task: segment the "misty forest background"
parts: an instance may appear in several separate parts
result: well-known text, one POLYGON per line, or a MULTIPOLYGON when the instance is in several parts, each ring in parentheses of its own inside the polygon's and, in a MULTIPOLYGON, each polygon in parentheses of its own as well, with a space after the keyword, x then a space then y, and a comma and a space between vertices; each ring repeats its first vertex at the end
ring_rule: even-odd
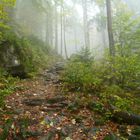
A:
MULTIPOLYGON (((87 117, 90 113, 92 117, 90 124, 94 124, 94 131, 90 126, 90 131, 84 133, 83 130, 77 132, 77 136, 70 135, 70 131, 66 136, 61 136, 60 131, 58 136, 56 130, 53 136, 47 136, 48 140, 62 139, 67 140, 95 139, 100 140, 108 139, 115 140, 119 139, 140 140, 140 50, 140 0, 0 0, 0 139, 5 140, 9 137, 9 140, 24 139, 34 140, 39 139, 43 135, 48 135, 51 127, 55 127, 54 122, 50 120, 48 129, 39 135, 27 132, 26 128, 29 128, 29 119, 27 122, 27 112, 25 105, 21 120, 21 112, 14 118, 15 111, 11 110, 7 104, 7 100, 14 99, 18 92, 21 102, 24 98, 22 94, 27 92, 27 88, 31 89, 34 89, 32 82, 37 80, 37 86, 40 85, 45 89, 38 80, 42 77, 46 80, 51 79, 52 85, 57 85, 57 90, 62 93, 62 96, 70 100, 67 105, 67 110, 69 113, 69 118, 72 119, 72 125, 81 124, 83 120, 87 121, 87 117), (84 109, 90 112, 85 118, 80 114, 72 115, 84 109), (43 76, 47 69, 50 73, 43 76), (15 120, 23 123, 16 124, 15 120), (53 67, 56 70, 49 70, 53 67), (54 84, 52 81, 57 79, 54 84), (27 85, 32 85, 30 88, 27 85)), ((42 118, 34 118, 40 122, 42 118)), ((12 100, 11 104, 16 103, 16 100, 12 100)), ((44 122, 39 125, 47 125, 44 122)), ((62 126, 57 127, 59 131, 62 126)), ((51 96, 47 91, 46 95, 51 96)), ((39 100, 42 97, 38 96, 39 100)))

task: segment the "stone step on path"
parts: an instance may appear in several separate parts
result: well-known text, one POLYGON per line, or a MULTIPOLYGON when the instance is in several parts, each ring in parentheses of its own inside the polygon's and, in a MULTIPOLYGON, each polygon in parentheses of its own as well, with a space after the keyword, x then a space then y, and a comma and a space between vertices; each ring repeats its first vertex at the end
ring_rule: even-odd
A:
POLYGON ((61 80, 62 80, 60 76, 61 72, 64 70, 66 63, 64 62, 57 62, 54 66, 49 69, 46 70, 43 74, 43 76, 46 82, 49 83, 53 83, 58 84, 62 82, 61 80))
POLYGON ((55 140, 56 139, 63 140, 67 138, 68 138, 68 136, 73 132, 71 131, 76 131, 76 129, 72 126, 67 125, 62 128, 61 129, 61 130, 56 129, 54 128, 49 131, 47 135, 40 137, 39 140, 55 140))
POLYGON ((41 98, 33 98, 25 99, 24 98, 23 103, 30 106, 34 105, 33 106, 37 105, 48 104, 62 103, 65 103, 63 102, 67 100, 68 99, 62 96, 55 96, 57 97, 47 98, 49 99, 41 98))
POLYGON ((66 100, 68 100, 64 97, 60 96, 55 96, 57 97, 48 98, 50 99, 39 98, 35 98, 25 99, 23 100, 23 104, 25 104, 25 105, 34 107, 35 106, 40 106, 41 110, 41 111, 45 111, 45 112, 49 111, 53 112, 57 111, 55 112, 62 110, 63 108, 68 106, 68 104, 66 100))
POLYGON ((46 112, 55 112, 56 113, 62 110, 62 108, 58 107, 52 107, 54 108, 50 107, 44 107, 40 109, 41 111, 46 112))
MULTIPOLYGON (((54 127, 58 125, 62 123, 62 119, 61 118, 65 117, 63 110, 63 109, 67 108, 69 103, 67 98, 60 94, 61 92, 60 87, 61 89, 61 81, 60 74, 64 69, 64 63, 58 62, 60 63, 57 63, 51 68, 47 70, 41 75, 42 79, 44 79, 45 84, 46 88, 45 86, 47 92, 44 92, 44 94, 45 95, 41 94, 41 97, 37 96, 30 96, 25 98, 22 102, 25 106, 32 107, 39 107, 39 112, 47 112, 47 117, 46 115, 44 119, 47 126, 51 122, 53 122, 53 128, 50 130, 48 132, 45 136, 41 136, 39 140, 54 140, 57 135, 63 139, 73 132, 70 131, 74 130, 75 132, 74 128, 70 128, 73 126, 64 126, 60 129, 62 130, 57 130, 57 126, 55 129, 54 127), (60 114, 56 116, 53 115, 56 114, 60 114), (50 113, 50 117, 49 115, 50 113)), ((35 91, 35 93, 39 95, 38 92, 35 91)))

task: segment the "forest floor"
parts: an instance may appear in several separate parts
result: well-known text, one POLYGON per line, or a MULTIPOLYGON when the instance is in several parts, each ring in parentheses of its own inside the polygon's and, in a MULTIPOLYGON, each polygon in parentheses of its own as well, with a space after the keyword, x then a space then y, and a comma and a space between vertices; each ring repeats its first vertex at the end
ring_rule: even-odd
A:
MULTIPOLYGON (((113 133, 117 133, 119 125, 115 123, 110 121, 104 122, 100 115, 92 111, 88 108, 84 106, 77 109, 74 105, 76 99, 79 98, 79 95, 71 92, 65 91, 62 84, 60 78, 59 80, 59 76, 60 70, 56 71, 56 67, 53 67, 53 69, 47 70, 36 78, 31 80, 25 80, 20 82, 18 86, 22 88, 6 98, 6 106, 4 111, 0 113, 0 125, 5 127, 0 128, 0 135, 4 132, 5 136, 1 137, 4 139, 7 134, 7 140, 103 140, 106 135, 113 133)), ((97 100, 96 96, 91 98, 93 98, 93 102, 97 100)))

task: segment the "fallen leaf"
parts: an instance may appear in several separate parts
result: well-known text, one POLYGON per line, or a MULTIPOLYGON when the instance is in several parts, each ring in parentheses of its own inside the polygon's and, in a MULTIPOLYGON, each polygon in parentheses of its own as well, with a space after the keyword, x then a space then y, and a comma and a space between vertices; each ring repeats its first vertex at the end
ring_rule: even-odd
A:
POLYGON ((72 119, 72 124, 76 125, 74 124, 76 124, 76 120, 74 119, 72 119))

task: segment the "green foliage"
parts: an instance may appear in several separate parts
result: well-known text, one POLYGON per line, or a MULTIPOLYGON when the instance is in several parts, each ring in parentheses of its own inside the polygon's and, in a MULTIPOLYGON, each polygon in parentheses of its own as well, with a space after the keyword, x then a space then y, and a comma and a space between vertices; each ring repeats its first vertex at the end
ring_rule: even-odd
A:
POLYGON ((115 45, 117 46, 117 50, 116 53, 120 53, 118 54, 123 55, 127 53, 127 49, 131 49, 131 53, 132 51, 132 50, 136 52, 139 51, 140 40, 139 35, 140 37, 139 26, 140 20, 139 16, 135 16, 135 13, 131 11, 126 3, 124 3, 120 0, 114 0, 113 3, 115 9, 113 13, 113 30, 115 45))
POLYGON ((10 31, 5 31, 3 34, 4 39, 2 40, 1 41, 1 61, 2 59, 1 63, 6 64, 6 63, 10 65, 12 65, 10 61, 11 60, 13 56, 17 57, 17 58, 20 62, 22 64, 26 66, 28 66, 32 67, 32 55, 30 47, 29 49, 29 44, 27 39, 25 38, 19 38, 14 32, 10 31), (7 51, 9 51, 9 55, 6 54, 7 51), (4 55, 8 57, 4 59, 4 55))
POLYGON ((90 53, 86 50, 82 50, 80 53, 72 57, 70 61, 68 63, 66 67, 66 69, 63 75, 63 78, 66 84, 66 85, 70 86, 70 88, 83 91, 90 91, 98 89, 101 82, 101 81, 94 73, 93 58, 90 53))
POLYGON ((30 37, 26 39, 28 39, 29 47, 31 50, 32 58, 32 62, 31 62, 34 66, 36 70, 39 68, 41 69, 42 68, 46 67, 50 60, 53 59, 54 55, 53 53, 54 53, 49 45, 43 42, 34 36, 30 36, 30 37))
POLYGON ((119 139, 115 134, 111 133, 112 134, 108 134, 104 139, 105 140, 118 140, 119 139))
POLYGON ((114 103, 113 101, 114 106, 122 110, 129 111, 130 111, 131 105, 133 104, 130 99, 124 98, 122 98, 116 95, 114 95, 114 103))
POLYGON ((33 135, 32 132, 31 132, 27 130, 29 125, 30 125, 30 120, 27 118, 23 118, 16 120, 16 124, 14 119, 9 119, 11 118, 8 119, 5 121, 5 125, 0 127, 4 130, 3 131, 0 136, 0 139, 3 140, 7 139, 8 137, 12 135, 13 139, 26 139, 28 137, 33 135))
POLYGON ((132 98, 132 93, 130 94, 128 94, 128 92, 132 92, 138 88, 140 83, 140 73, 139 56, 135 54, 128 55, 131 53, 127 53, 129 54, 123 56, 117 55, 114 59, 114 63, 112 66, 110 59, 107 59, 99 66, 101 70, 99 71, 103 79, 103 88, 101 92, 102 92, 103 100, 104 101, 115 106, 119 109, 129 111, 133 111, 132 106, 134 102, 134 98, 132 98), (110 82, 113 78, 115 82, 114 83, 110 82), (111 70, 113 67, 113 71, 111 70))
MULTIPOLYGON (((12 8, 14 5, 16 0, 0 0, 0 30, 9 28, 9 25, 8 27, 7 23, 9 17, 9 14, 8 9, 12 8)), ((3 38, 3 35, 1 31, 0 32, 0 38, 3 38)))
POLYGON ((19 80, 19 79, 11 77, 12 76, 10 76, 5 77, 4 75, 5 73, 6 72, 0 69, 0 107, 4 107, 5 103, 4 102, 5 97, 10 94, 14 92, 18 87, 17 88, 16 84, 19 80))
POLYGON ((117 82, 122 88, 128 88, 133 89, 134 87, 134 89, 138 87, 140 82, 140 72, 139 57, 136 55, 131 55, 133 56, 123 57, 117 57, 116 59, 115 70, 115 74, 117 82))
POLYGON ((133 105, 133 101, 129 95, 130 94, 125 93, 125 91, 118 86, 116 85, 111 85, 113 86, 109 86, 103 91, 105 92, 101 95, 102 101, 102 102, 109 103, 109 104, 114 106, 118 109, 120 110, 131 111, 131 106, 133 105))
POLYGON ((36 72, 40 69, 39 68, 41 69, 47 66, 49 60, 49 56, 51 59, 53 56, 53 54, 51 58, 49 55, 50 52, 51 54, 51 50, 49 46, 44 44, 44 43, 35 37, 34 36, 26 37, 22 36, 18 36, 14 31, 10 30, 2 30, 3 38, 0 39, 0 68, 0 105, 1 107, 4 106, 4 100, 6 96, 10 94, 16 89, 16 85, 17 79, 13 78, 10 76, 8 76, 8 74, 6 71, 7 67, 15 65, 13 63, 14 59, 17 59, 20 65, 22 65, 25 70, 25 72, 29 73, 36 72))
POLYGON ((124 90, 128 91, 129 90, 133 90, 138 88, 140 83, 140 72, 139 55, 131 53, 130 55, 129 50, 126 50, 127 54, 122 56, 118 54, 114 59, 114 64, 111 64, 111 58, 107 58, 102 61, 97 62, 93 62, 91 55, 84 53, 80 53, 72 57, 66 67, 66 69, 64 75, 64 81, 69 85, 75 89, 88 90, 98 89, 102 82, 102 89, 105 89, 108 93, 112 94, 123 93, 122 91, 124 90), (114 78, 116 86, 115 84, 114 87, 111 85, 115 83, 111 83, 109 82, 114 78), (86 58, 85 55, 85 54, 86 54, 86 58), (107 86, 108 88, 105 87, 107 86))
POLYGON ((90 109, 99 113, 101 113, 105 112, 103 103, 99 101, 93 102, 93 100, 90 104, 89 102, 89 105, 88 105, 90 109))
POLYGON ((91 64, 91 66, 94 60, 94 58, 91 53, 89 49, 87 48, 82 48, 80 52, 74 55, 72 55, 71 60, 70 58, 71 62, 79 62, 84 64, 89 65, 91 64))
POLYGON ((5 121, 5 127, 3 128, 3 132, 0 136, 0 139, 3 140, 7 139, 9 132, 9 131, 11 128, 13 121, 12 119, 9 119, 5 121))
POLYGON ((0 51, 1 56, 0 57, 1 61, 1 65, 13 65, 11 61, 14 57, 18 60, 20 64, 24 66, 26 71, 29 72, 37 71, 38 69, 44 67, 46 64, 47 66, 50 50, 51 50, 49 46, 44 44, 44 43, 35 37, 34 36, 26 37, 20 37, 17 35, 11 30, 4 30, 3 35, 4 38, 1 40, 0 41, 1 46, 0 47, 1 53, 0 51), (8 54, 6 53, 9 52, 8 54))
POLYGON ((115 80, 115 84, 121 88, 128 90, 135 89, 139 87, 140 79, 140 69, 139 60, 139 56, 134 54, 129 55, 131 56, 119 56, 119 55, 114 58, 114 62, 115 61, 113 65, 111 64, 110 63, 110 59, 106 60, 107 61, 103 63, 105 64, 101 66, 102 71, 103 81, 107 81, 109 82, 113 77, 115 80), (111 68, 115 70, 113 71, 111 71, 111 68))
POLYGON ((109 85, 111 86, 107 86, 105 89, 105 92, 106 96, 111 95, 119 95, 124 93, 124 92, 119 86, 115 85, 109 85))
POLYGON ((3 68, 2 68, 0 68, 0 77, 2 77, 8 74, 7 73, 3 68))
POLYGON ((103 0, 95 0, 95 3, 100 7, 104 7, 105 5, 105 1, 103 0))
POLYGON ((113 58, 114 60, 114 64, 110 63, 112 62, 112 58, 108 57, 108 56, 102 60, 96 62, 89 59, 88 54, 86 59, 83 58, 81 54, 78 54, 72 57, 66 67, 66 69, 63 76, 65 83, 69 89, 77 90, 86 92, 90 92, 99 91, 95 93, 100 93, 100 97, 99 95, 100 100, 97 102, 89 104, 87 100, 82 101, 84 100, 81 98, 79 99, 81 103, 82 104, 90 107, 91 109, 94 108, 93 112, 94 111, 98 111, 97 112, 106 110, 105 113, 106 118, 110 118, 112 114, 108 109, 108 112, 105 106, 104 108, 104 104, 110 104, 116 107, 117 109, 132 112, 133 108, 132 107, 134 103, 134 99, 132 99, 132 94, 131 92, 138 89, 140 84, 140 70, 139 55, 135 54, 130 51, 130 49, 126 49, 126 54, 122 55, 118 54, 113 58), (115 82, 111 82, 112 80, 113 78, 115 82))

